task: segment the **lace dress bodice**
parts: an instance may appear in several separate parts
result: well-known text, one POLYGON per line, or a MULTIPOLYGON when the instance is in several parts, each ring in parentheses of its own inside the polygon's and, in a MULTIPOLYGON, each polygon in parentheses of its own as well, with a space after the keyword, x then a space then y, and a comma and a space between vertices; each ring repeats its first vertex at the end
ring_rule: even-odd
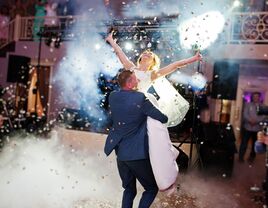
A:
POLYGON ((151 71, 142 71, 134 68, 133 70, 138 80, 138 91, 145 93, 147 93, 148 89, 150 88, 152 84, 151 79, 151 71))
POLYGON ((156 107, 160 109, 161 112, 168 116, 168 121, 167 126, 169 127, 178 125, 183 119, 189 109, 189 104, 177 91, 172 85, 165 77, 159 78, 156 81, 152 82, 151 79, 151 71, 141 71, 136 68, 131 69, 133 70, 138 80, 138 91, 145 93, 150 100, 156 107), (147 94, 148 89, 152 86, 153 86, 155 91, 160 98, 157 101, 156 99, 152 94, 148 93, 147 94))

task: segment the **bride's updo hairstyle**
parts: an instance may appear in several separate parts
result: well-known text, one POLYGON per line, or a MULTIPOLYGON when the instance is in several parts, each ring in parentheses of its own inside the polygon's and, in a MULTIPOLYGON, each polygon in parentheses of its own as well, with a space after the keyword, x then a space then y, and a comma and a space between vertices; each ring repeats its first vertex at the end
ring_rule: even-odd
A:
POLYGON ((139 67, 142 57, 144 53, 151 53, 153 58, 153 62, 152 63, 149 67, 148 70, 150 71, 154 70, 158 70, 160 67, 160 60, 158 56, 154 53, 152 52, 148 49, 146 50, 140 54, 140 55, 137 61, 137 66, 139 67))

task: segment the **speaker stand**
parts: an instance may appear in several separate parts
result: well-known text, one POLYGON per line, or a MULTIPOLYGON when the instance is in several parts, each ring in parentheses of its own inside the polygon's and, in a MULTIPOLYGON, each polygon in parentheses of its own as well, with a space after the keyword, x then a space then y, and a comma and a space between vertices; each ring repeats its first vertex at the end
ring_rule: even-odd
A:
MULTIPOLYGON (((197 139, 198 141, 199 133, 199 129, 198 129, 200 124, 198 123, 200 122, 198 118, 197 120, 197 110, 198 106, 196 105, 197 95, 193 90, 193 110, 192 127, 190 144, 189 163, 189 168, 192 168, 199 165, 199 168, 202 169, 203 167, 202 158, 201 160, 200 153, 200 149, 197 139), (194 162, 194 163, 192 162, 193 158, 193 147, 194 143, 196 147, 197 157, 197 158, 194 162)), ((201 68, 201 62, 199 61, 198 63, 197 72, 200 72, 201 68)))

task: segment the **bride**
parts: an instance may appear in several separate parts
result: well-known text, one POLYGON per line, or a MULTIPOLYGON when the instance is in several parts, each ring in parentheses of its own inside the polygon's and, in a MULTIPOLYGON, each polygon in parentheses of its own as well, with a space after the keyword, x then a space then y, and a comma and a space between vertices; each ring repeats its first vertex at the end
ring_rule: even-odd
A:
POLYGON ((176 186, 175 184, 178 172, 178 167, 176 163, 176 159, 179 153, 172 145, 169 135, 167 127, 174 126, 180 123, 186 114, 189 108, 189 104, 176 90, 164 76, 165 76, 173 72, 178 68, 202 59, 202 57, 197 51, 196 55, 190 58, 174 62, 160 69, 160 61, 157 55, 150 51, 146 50, 139 57, 136 65, 131 61, 128 58, 113 38, 113 33, 111 33, 107 36, 106 40, 113 48, 125 70, 133 70, 139 82, 138 85, 138 90, 146 94, 146 95, 155 106, 159 108, 162 112, 168 116, 168 121, 167 126, 156 120, 149 117, 147 119, 147 126, 149 145, 149 154, 152 167, 155 178, 160 191, 167 191, 167 193, 171 193, 175 190, 176 186), (156 92, 161 98, 157 101, 154 96, 146 91, 153 85, 156 92))

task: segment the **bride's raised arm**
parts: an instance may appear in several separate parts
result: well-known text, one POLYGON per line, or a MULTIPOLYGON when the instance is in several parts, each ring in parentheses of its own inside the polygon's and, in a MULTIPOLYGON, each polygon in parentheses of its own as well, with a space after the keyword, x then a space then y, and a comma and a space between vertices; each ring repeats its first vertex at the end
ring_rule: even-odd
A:
POLYGON ((110 43, 110 44, 114 50, 120 61, 125 69, 128 70, 135 66, 135 65, 132 61, 131 62, 121 48, 116 42, 113 38, 113 32, 112 32, 107 36, 106 41, 110 43))
POLYGON ((178 61, 176 61, 156 71, 153 71, 151 77, 152 81, 160 77, 165 76, 175 71, 179 68, 191 63, 202 60, 202 56, 198 51, 195 55, 189 58, 178 61))

